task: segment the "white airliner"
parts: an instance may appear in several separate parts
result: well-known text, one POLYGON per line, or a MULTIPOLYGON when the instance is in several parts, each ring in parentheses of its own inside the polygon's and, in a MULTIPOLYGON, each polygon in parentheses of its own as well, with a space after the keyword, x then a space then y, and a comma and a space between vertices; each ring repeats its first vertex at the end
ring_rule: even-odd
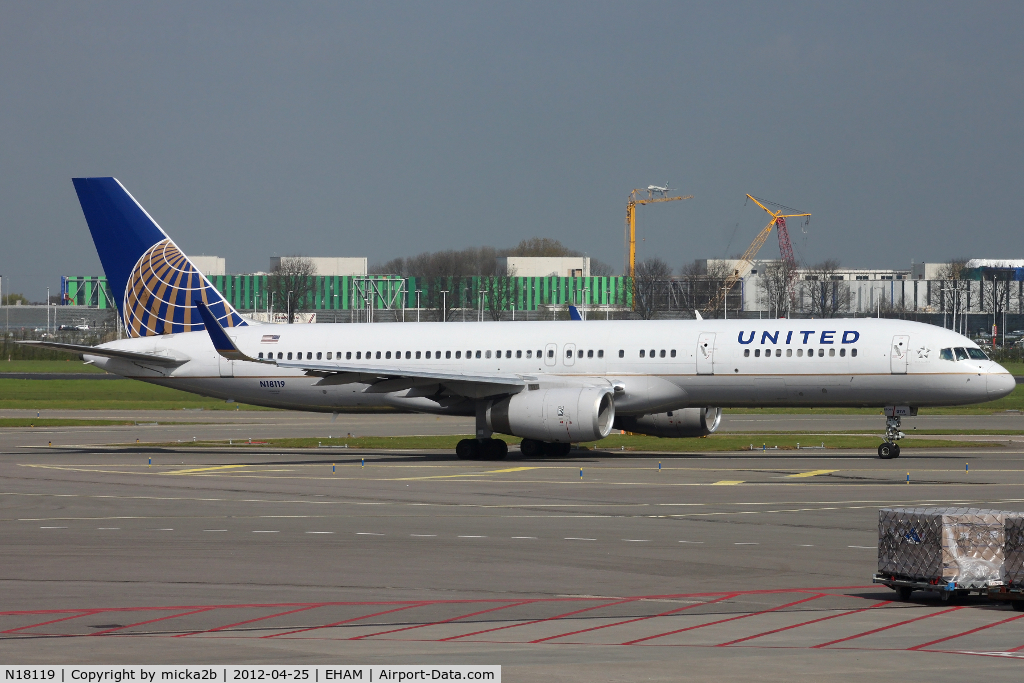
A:
POLYGON ((119 313, 130 337, 92 347, 50 342, 34 343, 80 353, 85 360, 119 375, 217 398, 276 408, 330 412, 353 406, 391 406, 417 412, 476 416, 476 438, 463 440, 455 450, 460 458, 501 459, 508 448, 494 433, 522 437, 522 454, 566 454, 571 443, 603 439, 613 428, 662 437, 696 437, 716 431, 723 407, 885 407, 887 433, 877 451, 882 458, 898 457, 901 417, 916 415, 919 407, 960 405, 995 400, 1015 390, 1015 379, 968 338, 942 328, 910 321, 878 319, 615 321, 282 325, 249 323, 232 308, 115 178, 73 179, 108 280, 120 297, 119 313))

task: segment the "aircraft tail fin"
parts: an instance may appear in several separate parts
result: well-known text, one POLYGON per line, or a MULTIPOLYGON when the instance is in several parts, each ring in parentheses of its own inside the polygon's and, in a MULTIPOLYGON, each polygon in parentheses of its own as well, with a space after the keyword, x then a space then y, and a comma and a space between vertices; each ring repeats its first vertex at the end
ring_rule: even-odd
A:
POLYGON ((247 324, 117 179, 112 177, 73 178, 76 191, 125 329, 132 338, 202 330, 206 327, 192 302, 198 299, 205 303, 220 324, 226 327, 243 326, 247 324))

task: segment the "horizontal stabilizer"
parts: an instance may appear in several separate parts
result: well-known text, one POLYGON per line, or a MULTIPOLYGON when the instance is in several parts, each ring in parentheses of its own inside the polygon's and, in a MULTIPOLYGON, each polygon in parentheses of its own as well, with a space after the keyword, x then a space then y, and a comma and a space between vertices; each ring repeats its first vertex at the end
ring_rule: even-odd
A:
POLYGON ((186 358, 176 358, 171 356, 127 351, 116 349, 64 343, 40 341, 20 341, 19 344, 75 353, 102 357, 123 359, 136 362, 174 367, 187 363, 190 359, 186 358))

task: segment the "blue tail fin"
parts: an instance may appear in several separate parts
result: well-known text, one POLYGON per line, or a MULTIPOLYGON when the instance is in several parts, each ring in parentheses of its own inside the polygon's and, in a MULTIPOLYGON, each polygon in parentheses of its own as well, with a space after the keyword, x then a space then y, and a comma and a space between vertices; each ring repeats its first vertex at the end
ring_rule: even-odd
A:
POLYGON ((73 182, 105 273, 125 327, 131 337, 139 337, 204 330, 206 326, 192 302, 197 299, 203 301, 224 327, 246 326, 245 322, 209 281, 190 261, 117 179, 110 177, 74 178, 73 182))

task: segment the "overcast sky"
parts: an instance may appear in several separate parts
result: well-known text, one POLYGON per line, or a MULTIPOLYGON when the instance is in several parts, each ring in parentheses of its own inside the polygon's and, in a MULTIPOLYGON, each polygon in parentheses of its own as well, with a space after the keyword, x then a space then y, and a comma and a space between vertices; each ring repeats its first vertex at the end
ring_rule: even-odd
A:
MULTIPOLYGON (((621 268, 625 204, 629 189, 667 182, 694 200, 639 209, 640 257, 658 255, 677 267, 690 260, 742 252, 768 219, 743 198, 747 192, 814 213, 807 230, 792 229, 797 258, 811 262, 830 257, 858 267, 900 267, 957 257, 1024 257, 1021 224, 1024 3, 858 2, 573 3, 51 2, 0 2, 0 271, 5 285, 38 300, 62 275, 102 273, 70 179, 77 175, 115 175, 187 253, 224 255, 230 272, 265 270, 270 255, 366 256, 373 262, 423 251, 477 245, 507 246, 532 236, 550 236, 621 268)), ((778 257, 778 242, 772 237, 760 255, 778 257)))

